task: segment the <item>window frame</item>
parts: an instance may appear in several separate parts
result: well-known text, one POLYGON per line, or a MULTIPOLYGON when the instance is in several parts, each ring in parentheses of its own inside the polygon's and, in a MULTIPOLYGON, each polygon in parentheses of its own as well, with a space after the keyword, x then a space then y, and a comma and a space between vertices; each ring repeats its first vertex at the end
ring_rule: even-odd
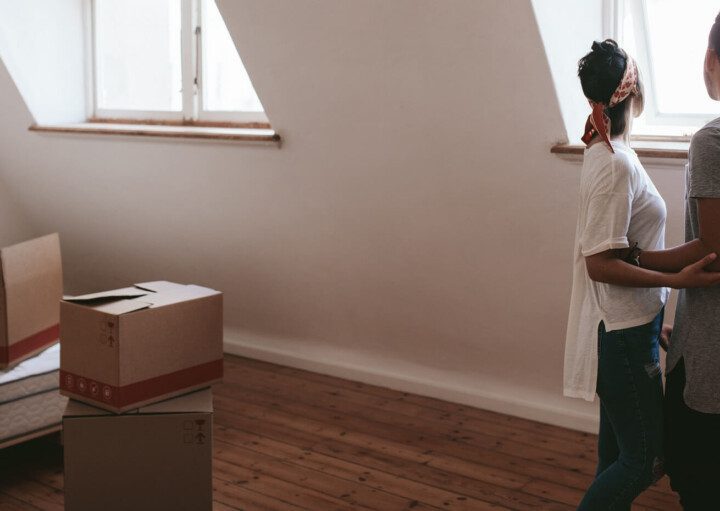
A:
POLYGON ((97 72, 98 68, 97 51, 96 0, 86 0, 85 20, 86 32, 86 105, 89 122, 185 125, 204 126, 228 126, 268 128, 269 123, 265 112, 239 111, 211 111, 203 109, 202 29, 202 0, 177 0, 181 5, 181 56, 182 110, 175 111, 104 109, 97 106, 97 72))
POLYGON ((672 114, 660 112, 658 108, 657 87, 654 86, 655 75, 653 69, 652 49, 647 28, 647 0, 604 0, 603 11, 603 29, 605 36, 614 39, 623 45, 623 28, 625 15, 628 10, 632 11, 638 54, 633 56, 637 59, 641 72, 641 77, 644 81, 645 101, 643 116, 646 130, 639 133, 633 133, 634 138, 661 139, 686 139, 706 123, 718 117, 716 113, 700 114, 692 113, 672 114))

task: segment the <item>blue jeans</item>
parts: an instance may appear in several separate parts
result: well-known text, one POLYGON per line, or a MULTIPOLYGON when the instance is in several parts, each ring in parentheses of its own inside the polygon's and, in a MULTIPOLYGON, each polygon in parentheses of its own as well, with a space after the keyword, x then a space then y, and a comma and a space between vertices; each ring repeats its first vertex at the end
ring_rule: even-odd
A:
POLYGON ((664 309, 653 320, 644 325, 610 332, 606 332, 604 322, 600 323, 598 333, 598 368, 597 393, 600 399, 600 426, 598 446, 598 465, 595 478, 579 506, 577 511, 629 511, 633 500, 644 490, 663 475, 663 401, 662 376, 659 361, 659 337, 663 322, 664 309))

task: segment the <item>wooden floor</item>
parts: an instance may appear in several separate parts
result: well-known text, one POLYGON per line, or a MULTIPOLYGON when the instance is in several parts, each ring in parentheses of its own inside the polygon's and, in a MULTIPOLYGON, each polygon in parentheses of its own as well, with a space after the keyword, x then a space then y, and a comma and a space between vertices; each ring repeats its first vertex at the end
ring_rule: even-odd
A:
MULTIPOLYGON (((227 356, 225 382, 215 388, 214 473, 214 510, 279 511, 369 510, 373 511, 426 510, 574 510, 592 477, 595 463, 595 436, 437 400, 243 358, 227 356)), ((62 454, 56 437, 48 437, 0 452, 0 510, 59 510, 63 508, 62 454)), ((638 499, 636 510, 680 510, 665 478, 638 499)))

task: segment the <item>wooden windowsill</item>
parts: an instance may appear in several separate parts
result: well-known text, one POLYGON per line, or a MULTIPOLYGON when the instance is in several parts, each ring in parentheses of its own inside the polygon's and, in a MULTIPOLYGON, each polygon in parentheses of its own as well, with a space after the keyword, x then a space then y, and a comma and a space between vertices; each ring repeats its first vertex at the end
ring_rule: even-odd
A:
POLYGON ((280 145, 281 139, 278 133, 269 128, 259 128, 216 126, 179 125, 155 124, 132 124, 87 122, 83 123, 71 123, 44 125, 33 124, 28 130, 51 133, 134 136, 192 139, 216 140, 241 142, 270 143, 280 145))
MULTIPOLYGON (((689 141, 660 141, 638 140, 632 140, 630 144, 640 158, 652 158, 682 160, 686 160, 688 157, 689 141)), ((551 153, 562 155, 583 155, 585 149, 585 145, 567 144, 558 144, 551 147, 551 153)))
POLYGON ((267 122, 257 121, 240 122, 218 121, 196 120, 188 120, 184 119, 180 120, 158 119, 124 118, 116 118, 91 117, 86 121, 90 123, 136 125, 186 126, 209 127, 245 128, 258 129, 271 129, 271 125, 267 122))

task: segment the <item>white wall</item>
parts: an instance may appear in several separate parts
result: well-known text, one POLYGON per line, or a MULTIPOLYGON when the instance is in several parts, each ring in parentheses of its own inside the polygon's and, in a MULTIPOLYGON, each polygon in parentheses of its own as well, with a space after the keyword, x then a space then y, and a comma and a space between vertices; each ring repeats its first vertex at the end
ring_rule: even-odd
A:
MULTIPOLYGON (((286 139, 282 149, 222 143, 39 134, 25 130, 32 119, 9 78, 0 72, 0 179, 27 212, 38 232, 61 231, 68 291, 95 290, 154 278, 201 283, 225 291, 228 350, 585 429, 595 429, 596 406, 561 397, 564 332, 569 298, 578 165, 550 155, 549 146, 565 136, 564 125, 530 1, 480 0, 365 0, 224 0, 219 3, 271 121, 286 139)), ((664 193, 682 183, 679 171, 672 168, 658 170, 664 193)))

